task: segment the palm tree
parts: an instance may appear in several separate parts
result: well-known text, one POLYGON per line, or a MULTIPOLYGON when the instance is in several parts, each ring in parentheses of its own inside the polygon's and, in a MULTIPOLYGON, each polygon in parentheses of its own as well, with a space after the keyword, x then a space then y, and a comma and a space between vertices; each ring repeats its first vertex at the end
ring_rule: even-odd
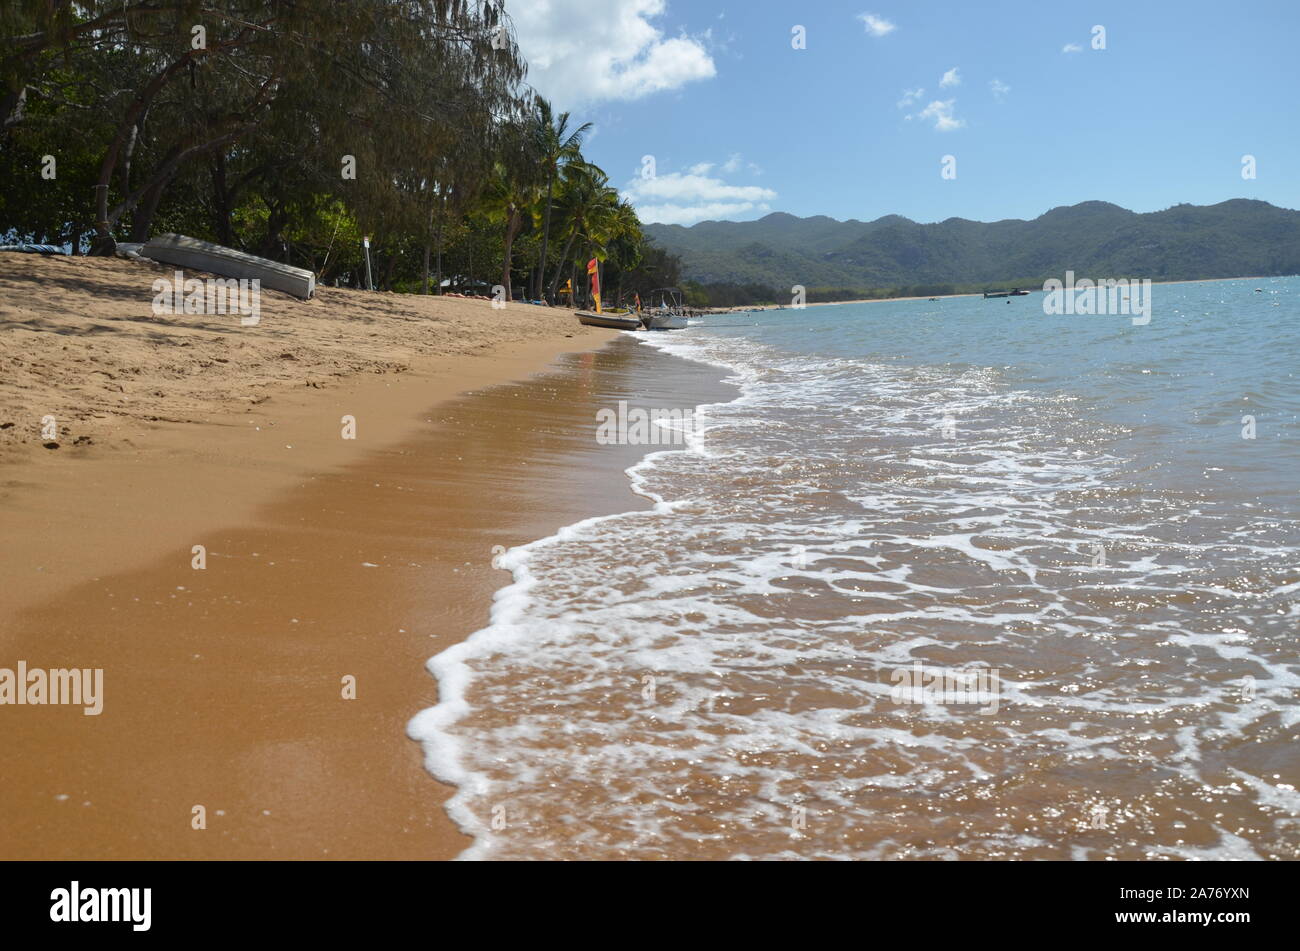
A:
POLYGON ((502 283, 506 301, 513 300, 511 273, 513 244, 524 224, 524 215, 536 202, 538 183, 535 147, 536 143, 527 136, 507 134, 484 194, 483 209, 490 220, 500 224, 503 229, 503 260, 502 283))
POLYGON ((551 103, 539 97, 536 104, 535 131, 541 167, 547 181, 545 210, 542 219, 542 237, 539 265, 536 272, 536 297, 540 298, 543 290, 555 185, 567 169, 582 164, 581 147, 586 134, 593 127, 591 122, 586 123, 569 133, 570 113, 564 112, 555 119, 551 103))
POLYGON ((524 209, 528 207, 530 197, 528 191, 503 163, 497 163, 485 190, 483 208, 489 220, 503 227, 503 257, 501 285, 504 289, 506 302, 514 300, 511 280, 513 243, 522 227, 524 209))
POLYGON ((618 304, 622 295, 623 276, 639 267, 644 257, 644 237, 639 219, 632 205, 621 199, 608 215, 604 244, 608 260, 617 268, 618 282, 611 302, 618 304))
POLYGON ((555 298, 565 265, 572 263, 570 255, 575 243, 581 239, 582 246, 596 252, 595 256, 601 259, 611 210, 617 208, 619 199, 617 191, 608 185, 608 176, 596 166, 584 163, 581 167, 570 168, 572 175, 565 181, 560 200, 562 220, 566 221, 568 236, 549 293, 551 299, 555 298))

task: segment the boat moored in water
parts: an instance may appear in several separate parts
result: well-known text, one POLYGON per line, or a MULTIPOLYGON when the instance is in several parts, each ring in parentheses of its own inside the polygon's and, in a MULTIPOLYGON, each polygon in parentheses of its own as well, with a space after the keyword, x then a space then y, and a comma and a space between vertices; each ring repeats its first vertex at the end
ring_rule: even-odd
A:
POLYGON ((650 306, 642 313, 642 320, 647 330, 678 330, 688 328, 688 314, 685 304, 683 292, 677 288, 659 288, 650 293, 650 306))
POLYGON ((673 330, 684 329, 689 325, 686 317, 675 314, 649 314, 642 317, 647 330, 673 330))

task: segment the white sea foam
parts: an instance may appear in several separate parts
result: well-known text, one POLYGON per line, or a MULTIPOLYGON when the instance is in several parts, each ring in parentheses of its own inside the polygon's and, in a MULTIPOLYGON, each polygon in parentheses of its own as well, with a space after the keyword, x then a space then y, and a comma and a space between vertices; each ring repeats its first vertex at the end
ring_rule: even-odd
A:
POLYGON ((1149 854, 1192 858, 1280 856, 1295 848, 1294 829, 1278 819, 1291 799, 1260 778, 1231 787, 1206 761, 1235 757, 1242 744, 1284 745, 1295 720, 1296 668, 1281 636, 1290 605, 1264 616, 1261 603, 1290 595, 1300 583, 1278 575, 1289 553, 1254 541, 1256 516, 1230 524, 1209 500, 1193 511, 1178 497, 1154 491, 1115 505, 1124 459, 1113 447, 1122 430, 1083 416, 1075 404, 1013 389, 991 370, 892 366, 833 356, 803 356, 757 342, 694 331, 642 341, 671 355, 724 367, 742 390, 734 401, 702 407, 686 448, 653 453, 627 472, 652 509, 584 520, 505 555, 515 581, 496 595, 489 626, 429 661, 443 701, 409 723, 433 774, 459 788, 448 809, 475 842, 464 858, 530 856, 927 857, 1149 854), (889 672, 917 661, 959 667, 976 660, 1001 669, 1001 717, 936 703, 900 706, 890 701, 889 672), (1186 823, 1218 838, 1218 847, 1170 838, 1158 818, 1167 802, 1187 803, 1186 823), (1107 838, 1080 845, 1081 823, 1099 802, 1125 818, 1107 838), (1225 809, 1267 819, 1268 835, 1246 842, 1214 818, 1225 809), (1087 774, 1102 788, 1119 774, 1128 798, 1071 784, 1087 774), (961 438, 946 440, 936 422, 955 417, 961 438), (1250 627, 1228 629, 1244 611, 1250 627))

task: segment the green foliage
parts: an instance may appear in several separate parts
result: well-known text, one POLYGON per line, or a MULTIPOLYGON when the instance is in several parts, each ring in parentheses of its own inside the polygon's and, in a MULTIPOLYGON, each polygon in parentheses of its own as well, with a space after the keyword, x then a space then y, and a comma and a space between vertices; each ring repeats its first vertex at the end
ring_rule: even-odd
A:
POLYGON ((370 236, 377 286, 423 293, 447 280, 455 291, 487 294, 496 283, 534 295, 575 275, 579 292, 586 288, 586 260, 602 260, 607 296, 677 282, 681 262, 645 242, 637 216, 580 151, 590 127, 559 113, 522 83, 526 68, 508 18, 496 0, 355 0, 334 4, 303 4, 287 0, 87 0, 13 0, 0 9, 0 172, 7 184, 0 194, 0 233, 29 240, 110 250, 112 242, 175 230, 313 270, 321 281, 360 286, 364 279, 363 236, 370 236), (41 178, 44 156, 55 156, 57 176, 41 178))

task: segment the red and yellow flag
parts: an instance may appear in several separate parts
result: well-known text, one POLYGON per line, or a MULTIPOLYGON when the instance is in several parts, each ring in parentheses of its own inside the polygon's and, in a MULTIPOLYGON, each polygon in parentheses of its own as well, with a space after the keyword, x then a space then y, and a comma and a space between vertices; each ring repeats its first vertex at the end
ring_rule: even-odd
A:
POLYGON ((591 278, 591 292, 594 299, 597 313, 601 313, 601 304, 598 261, 595 257, 588 262, 587 271, 591 278))

